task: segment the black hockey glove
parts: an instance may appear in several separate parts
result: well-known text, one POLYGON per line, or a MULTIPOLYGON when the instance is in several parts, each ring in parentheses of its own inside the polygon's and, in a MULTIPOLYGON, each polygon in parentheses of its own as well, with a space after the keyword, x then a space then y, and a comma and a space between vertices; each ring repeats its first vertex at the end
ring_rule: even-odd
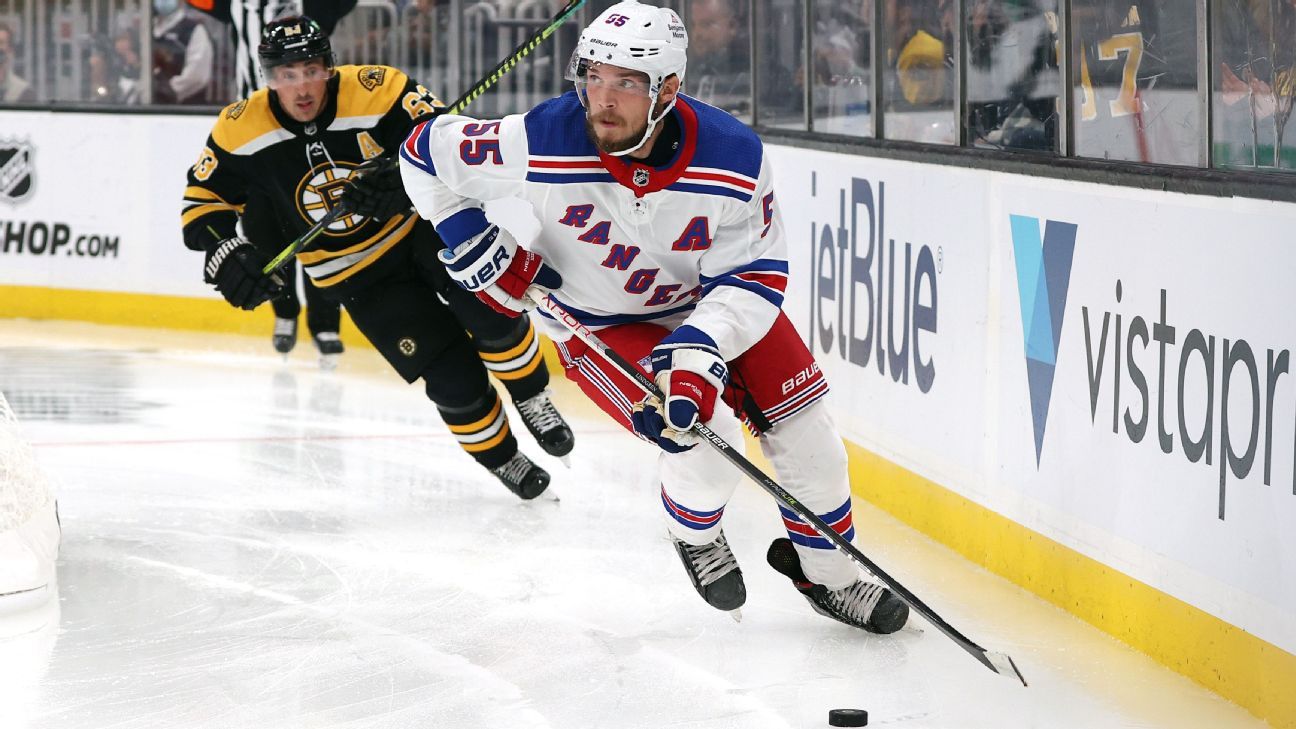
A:
POLYGON ((208 249, 204 270, 204 280, 215 287, 232 306, 247 310, 251 310, 277 295, 284 287, 283 279, 276 273, 266 276, 261 270, 270 260, 244 238, 234 237, 219 242, 208 249))
POLYGON ((357 168, 352 175, 350 184, 342 193, 340 202, 355 214, 381 221, 385 221, 400 213, 407 211, 413 205, 404 189, 397 160, 393 158, 373 158, 357 168))

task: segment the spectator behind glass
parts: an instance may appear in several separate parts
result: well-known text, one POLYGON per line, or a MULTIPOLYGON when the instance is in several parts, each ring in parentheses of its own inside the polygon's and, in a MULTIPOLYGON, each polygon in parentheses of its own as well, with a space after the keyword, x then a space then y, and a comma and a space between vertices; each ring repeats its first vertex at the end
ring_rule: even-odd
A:
POLYGON ((0 103, 13 103, 34 101, 34 92, 29 83, 14 73, 13 68, 15 64, 16 51, 14 46, 12 29, 7 25, 0 22, 0 103))
POLYGON ((816 82, 828 85, 852 84, 867 80, 871 58, 871 45, 872 3, 868 0, 861 2, 817 6, 815 10, 814 43, 814 65, 816 82))
POLYGON ((89 92, 85 99, 94 102, 112 104, 135 104, 140 102, 138 80, 129 75, 127 61, 118 51, 115 42, 102 35, 95 35, 89 41, 88 58, 87 62, 89 86, 89 92))
POLYGON ((442 0, 410 0, 401 10, 401 20, 409 40, 407 62, 416 78, 423 79, 438 78, 445 72, 447 45, 441 41, 449 31, 450 12, 442 0), (434 73, 433 68, 439 69, 434 73))
MULTIPOLYGON (((1051 151, 1057 149, 1057 102, 1060 80, 1056 56, 1057 29, 1037 0, 969 0, 967 17, 967 119, 969 138, 974 146, 1051 151)), ((1053 0, 1046 0, 1047 8, 1054 8, 1053 0)))
POLYGON ((734 7, 732 0, 695 0, 691 7, 688 67, 685 93, 734 114, 748 112, 751 80, 749 62, 750 51, 746 33, 747 26, 734 7))
POLYGON ((874 4, 872 0, 853 0, 846 2, 831 0, 817 0, 814 7, 813 44, 813 90, 815 131, 860 136, 872 134, 870 117, 871 99, 872 32, 874 4))
POLYGON ((204 25, 176 0, 153 0, 154 15, 153 28, 153 90, 155 102, 180 104, 209 103, 213 101, 211 85, 214 57, 212 40, 204 25))
POLYGON ((904 101, 915 107, 945 105, 952 97, 950 66, 954 65, 951 53, 954 28, 953 3, 949 0, 928 0, 922 3, 908 3, 897 0, 888 0, 889 8, 887 15, 895 25, 888 35, 893 44, 888 52, 888 60, 895 64, 898 86, 904 101))
POLYGON ((88 43, 88 67, 89 93, 85 98, 93 102, 112 104, 131 105, 142 103, 140 84, 140 61, 134 31, 128 29, 120 32, 111 39, 103 35, 92 36, 88 43))

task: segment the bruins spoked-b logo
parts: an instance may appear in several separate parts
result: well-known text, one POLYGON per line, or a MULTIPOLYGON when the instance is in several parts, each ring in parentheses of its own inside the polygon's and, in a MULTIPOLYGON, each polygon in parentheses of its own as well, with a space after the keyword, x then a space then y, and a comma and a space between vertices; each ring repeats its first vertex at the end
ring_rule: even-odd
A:
MULTIPOLYGON (((319 221, 338 203, 351 175, 357 164, 345 161, 317 163, 303 178, 297 187, 296 198, 299 213, 312 224, 319 221)), ((368 218, 356 215, 345 215, 332 223, 324 230, 327 235, 344 235, 356 230, 368 222, 368 218)))
POLYGON ((383 84, 385 77, 386 69, 378 66, 366 66, 359 69, 358 74, 358 78, 362 86, 367 90, 372 91, 378 86, 383 84))
POLYGON ((33 147, 26 142, 0 140, 0 200, 13 203, 27 197, 32 191, 34 182, 33 147))

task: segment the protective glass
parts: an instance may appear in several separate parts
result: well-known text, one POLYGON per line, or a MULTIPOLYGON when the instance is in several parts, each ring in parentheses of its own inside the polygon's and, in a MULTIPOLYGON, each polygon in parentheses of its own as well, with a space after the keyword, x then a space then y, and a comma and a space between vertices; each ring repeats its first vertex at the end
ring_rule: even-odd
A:
POLYGON ((316 58, 301 62, 284 64, 261 68, 267 86, 274 90, 289 88, 328 80, 332 76, 334 69, 331 63, 325 58, 316 58))

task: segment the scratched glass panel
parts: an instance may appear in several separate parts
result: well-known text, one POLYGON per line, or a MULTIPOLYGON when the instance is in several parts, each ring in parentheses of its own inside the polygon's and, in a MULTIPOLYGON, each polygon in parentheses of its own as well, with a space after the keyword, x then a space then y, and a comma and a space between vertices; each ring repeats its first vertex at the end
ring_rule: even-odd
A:
POLYGON ((805 110, 805 85, 804 0, 760 0, 758 21, 761 29, 758 63, 758 123, 774 127, 802 130, 806 129, 805 110))
POLYGON ((1214 12, 1215 39, 1213 65, 1216 70, 1214 85, 1214 148, 1216 165, 1229 168, 1290 171, 1296 168, 1296 133, 1291 120, 1296 91, 1292 71, 1296 64, 1296 8, 1290 0, 1217 0, 1214 12))
POLYGON ((1058 150, 1059 99, 1061 83, 1057 57, 1059 48, 1057 0, 968 0, 965 17, 967 96, 966 119, 969 145, 984 148, 1054 152, 1058 150))
POLYGON ((954 144, 957 139, 957 114, 955 108, 954 35, 957 28, 955 0, 885 0, 880 42, 884 43, 886 65, 883 69, 884 138, 932 143, 954 144))
POLYGON ((1072 24, 1076 151, 1078 156, 1168 164, 1199 165, 1201 137, 1205 132, 1198 96, 1198 37, 1196 0, 1074 0, 1072 24))
POLYGON ((873 125, 871 107, 873 35, 872 24, 874 0, 815 0, 812 47, 813 99, 813 131, 856 136, 873 136, 873 125))

